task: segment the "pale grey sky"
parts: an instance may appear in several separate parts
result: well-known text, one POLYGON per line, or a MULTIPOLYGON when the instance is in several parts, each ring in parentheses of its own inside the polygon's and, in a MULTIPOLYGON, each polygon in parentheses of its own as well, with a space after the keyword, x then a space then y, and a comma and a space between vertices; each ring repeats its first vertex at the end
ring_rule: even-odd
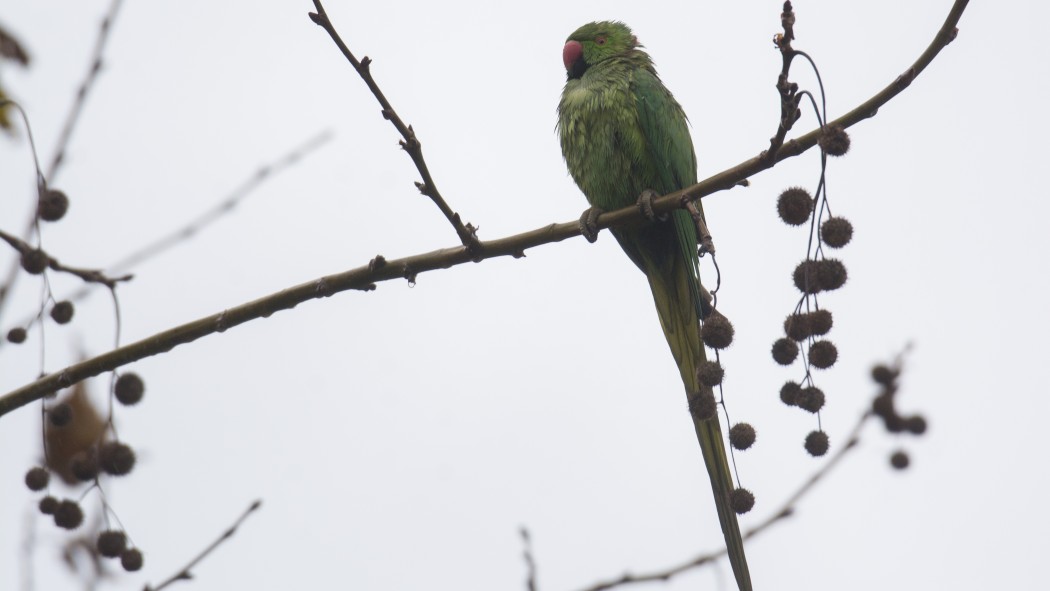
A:
MULTIPOLYGON (((571 591, 622 573, 666 567, 720 546, 721 536, 673 361, 664 342, 644 279, 605 232, 594 246, 578 239, 534 249, 523 260, 495 260, 381 285, 376 292, 339 294, 132 365, 147 381, 145 402, 118 414, 120 434, 141 453, 133 475, 105 483, 108 498, 146 559, 145 569, 107 588, 135 589, 169 576, 213 539, 256 497, 265 504, 183 587, 196 589, 521 589, 524 572, 518 526, 531 528, 541 589, 571 591)), ((841 442, 874 393, 867 369, 912 342, 899 403, 930 420, 925 438, 892 438, 871 423, 850 459, 797 507, 797 515, 747 546, 756 589, 1036 588, 1047 549, 1046 388, 1047 199, 1041 171, 1050 134, 1044 2, 971 3, 957 39, 906 92, 852 131, 853 149, 827 169, 832 208, 855 224, 855 240, 841 252, 851 276, 845 288, 821 300, 835 315, 840 362, 817 376, 829 399, 821 420, 834 445, 841 442), (894 473, 886 456, 901 445, 912 453, 912 469, 894 473)), ((327 127, 336 139, 296 168, 272 180, 221 222, 138 269, 135 281, 120 288, 125 343, 309 279, 360 265, 378 253, 391 258, 454 245, 457 237, 412 183, 418 176, 372 97, 322 30, 308 21, 309 0, 126 2, 57 185, 73 201, 67 219, 46 228, 43 246, 73 264, 103 267, 217 203, 259 167, 327 127)), ((576 218, 587 205, 565 171, 554 130, 564 38, 582 23, 611 17, 631 25, 690 117, 703 178, 765 149, 776 122, 779 55, 772 46, 782 2, 536 2, 517 8, 489 2, 328 3, 327 9, 353 51, 373 58, 373 72, 400 115, 418 131, 433 175, 449 202, 488 239, 576 218)), ((801 372, 776 366, 767 353, 797 297, 789 276, 805 252, 805 231, 778 222, 774 198, 787 185, 816 186, 819 155, 814 151, 752 179, 752 186, 705 199, 722 271, 721 309, 736 323, 737 339, 724 356, 731 418, 755 424, 759 442, 737 458, 743 482, 759 499, 743 528, 763 520, 819 465, 800 445, 816 421, 778 401, 779 386, 801 372)), ((891 82, 925 49, 952 2, 799 0, 796 44, 820 65, 832 118, 891 82)), ((27 109, 43 157, 48 155, 84 69, 107 1, 9 3, 0 18, 30 48, 34 61, 28 72, 5 66, 2 83, 27 109)), ((25 516, 37 499, 20 482, 40 450, 37 406, 0 418, 0 588, 19 588, 25 516)), ((47 326, 46 371, 111 346, 114 314, 101 291, 80 305, 70 327, 47 326)), ((25 141, 0 140, 0 229, 20 230, 30 205, 33 174, 25 141)), ((34 569, 38 589, 75 589, 55 554, 64 534, 39 517, 34 569)), ((26 346, 0 348, 0 391, 16 388, 40 372, 38 334, 26 346)), ((723 563, 651 589, 730 588, 731 575, 723 563)), ((0 329, 39 305, 40 279, 24 277, 0 329)), ((58 295, 78 287, 73 279, 51 276, 58 295)), ((795 80, 815 86, 798 63, 795 80)))

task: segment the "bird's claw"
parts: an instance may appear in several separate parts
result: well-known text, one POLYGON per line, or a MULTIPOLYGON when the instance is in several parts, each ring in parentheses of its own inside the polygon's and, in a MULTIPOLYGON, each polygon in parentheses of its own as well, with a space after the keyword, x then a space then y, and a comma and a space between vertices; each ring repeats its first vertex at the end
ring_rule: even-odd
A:
POLYGON ((637 199, 637 205, 645 217, 650 221, 663 221, 667 219, 667 214, 662 214, 658 216, 655 212, 653 206, 653 200, 660 195, 651 189, 645 189, 637 199))
POLYGON ((581 214, 579 221, 581 233, 590 243, 596 242, 599 230, 597 226, 597 219, 604 211, 597 207, 590 207, 581 214))

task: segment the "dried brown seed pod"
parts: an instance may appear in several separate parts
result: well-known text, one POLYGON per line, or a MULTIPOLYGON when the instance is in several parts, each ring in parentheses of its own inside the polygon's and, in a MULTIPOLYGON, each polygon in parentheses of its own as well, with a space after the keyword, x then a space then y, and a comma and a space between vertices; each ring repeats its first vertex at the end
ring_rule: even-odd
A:
POLYGON ((730 505, 737 514, 743 514, 749 512, 753 507, 755 503, 754 495, 748 490, 744 488, 737 488, 730 492, 730 505))
POLYGON ((845 155, 848 151, 850 147, 850 137, 843 127, 836 125, 829 125, 824 128, 818 141, 821 148, 826 154, 837 157, 845 155))
POLYGON ((804 447, 813 457, 819 457, 825 455, 829 448, 829 440, 827 434, 822 431, 813 431, 806 436, 804 447))
POLYGON ((723 315, 715 311, 704 321, 701 331, 701 337, 705 345, 714 349, 726 349, 732 342, 734 334, 734 328, 728 319, 723 315))
POLYGON ((751 447, 754 443, 756 439, 756 432, 753 426, 748 423, 741 422, 733 426, 729 432, 729 440, 733 448, 740 450, 745 450, 751 447))
POLYGON ((798 345, 792 340, 788 338, 781 338, 774 342, 771 351, 773 359, 780 365, 790 365, 797 358, 799 351, 798 345))
POLYGON ((786 224, 797 226, 803 224, 808 221, 813 211, 814 204, 814 200, 806 189, 799 187, 791 187, 782 192, 778 198, 777 205, 777 210, 780 217, 786 224))
POLYGON ((47 488, 50 480, 50 474, 45 468, 39 467, 34 467, 27 471, 24 479, 26 486, 32 491, 39 491, 47 488))
POLYGON ((821 369, 826 369, 834 365, 837 359, 837 349, 832 342, 825 340, 819 340, 812 344, 809 351, 809 362, 815 367, 821 369))

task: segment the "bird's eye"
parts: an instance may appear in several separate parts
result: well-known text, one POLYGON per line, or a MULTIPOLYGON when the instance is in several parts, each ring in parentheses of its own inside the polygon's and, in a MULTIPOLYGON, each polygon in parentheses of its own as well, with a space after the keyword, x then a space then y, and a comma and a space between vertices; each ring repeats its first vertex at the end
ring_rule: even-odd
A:
POLYGON ((606 42, 606 37, 602 36, 600 36, 595 39, 595 42, 599 45, 604 45, 606 42))

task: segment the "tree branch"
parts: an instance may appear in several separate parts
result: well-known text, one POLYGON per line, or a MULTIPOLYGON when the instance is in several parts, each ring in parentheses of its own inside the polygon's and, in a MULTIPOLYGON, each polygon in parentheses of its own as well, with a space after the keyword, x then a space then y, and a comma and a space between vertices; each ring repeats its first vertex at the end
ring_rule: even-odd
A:
MULTIPOLYGON (((744 533, 743 538, 746 541, 760 534, 776 523, 793 515, 795 511, 795 505, 821 480, 839 464, 844 456, 859 444, 859 433, 870 418, 875 415, 868 409, 861 416, 849 435, 844 445, 838 448, 837 452, 819 469, 810 476, 784 503, 781 508, 758 525, 744 533)), ((634 575, 627 573, 616 579, 600 582, 582 591, 603 591, 624 585, 656 581, 665 582, 678 575, 690 570, 715 561, 727 553, 727 549, 724 547, 716 551, 700 555, 683 564, 660 571, 639 575, 634 575)))
POLYGON ((371 59, 366 56, 359 60, 352 54, 335 29, 328 16, 320 0, 312 0, 317 12, 308 14, 312 21, 326 30, 346 58, 365 82, 382 107, 382 116, 393 124, 403 138, 400 142, 401 146, 410 156, 422 178, 416 185, 420 192, 430 198, 438 207, 452 225, 464 246, 473 253, 480 247, 476 232, 477 228, 470 224, 463 224, 458 213, 454 212, 441 195, 430 173, 422 152, 421 145, 411 125, 406 125, 390 104, 370 73, 371 59))
POLYGON ((49 183, 53 180, 64 161, 66 148, 82 112, 88 93, 92 89, 102 67, 102 58, 112 27, 121 7, 122 0, 112 0, 109 10, 102 21, 88 71, 78 90, 72 105, 63 126, 50 163, 44 177, 49 183))
POLYGON ((160 591, 166 587, 177 581, 184 580, 191 580, 193 577, 191 570, 193 568, 209 555, 220 545, 235 534, 239 526, 255 511, 261 506, 262 500, 256 500, 248 507, 236 521, 213 542, 178 572, 167 579, 157 586, 153 587, 147 584, 144 588, 144 591, 160 591))
MULTIPOLYGON (((413 280, 421 273, 502 256, 523 257, 527 249, 581 235, 578 220, 549 225, 505 238, 479 242, 474 252, 464 245, 388 261, 378 256, 367 265, 311 281, 165 331, 52 373, 0 397, 0 416, 51 393, 107 371, 164 352, 207 335, 221 332, 250 320, 267 317, 275 312, 292 308, 307 300, 323 298, 347 290, 372 291, 378 282, 401 278, 413 280)), ((800 137, 786 142, 769 162, 760 155, 716 174, 690 187, 653 200, 653 209, 658 214, 684 207, 686 203, 732 187, 756 173, 771 167, 776 163, 804 152, 816 144, 822 130, 816 129, 800 137)), ((870 99, 831 123, 845 128, 874 115, 880 107, 906 88, 957 35, 956 25, 969 0, 956 0, 944 24, 928 48, 906 72, 870 99)), ((599 215, 596 225, 600 228, 643 224, 648 221, 637 206, 629 207, 599 215)))
POLYGON ((17 237, 0 230, 0 239, 6 242, 20 254, 20 258, 32 255, 40 256, 42 261, 46 267, 59 272, 66 272, 78 277, 85 282, 102 284, 112 289, 117 283, 130 280, 133 276, 129 274, 113 277, 109 277, 100 270, 78 268, 65 265, 42 250, 36 249, 17 237))

